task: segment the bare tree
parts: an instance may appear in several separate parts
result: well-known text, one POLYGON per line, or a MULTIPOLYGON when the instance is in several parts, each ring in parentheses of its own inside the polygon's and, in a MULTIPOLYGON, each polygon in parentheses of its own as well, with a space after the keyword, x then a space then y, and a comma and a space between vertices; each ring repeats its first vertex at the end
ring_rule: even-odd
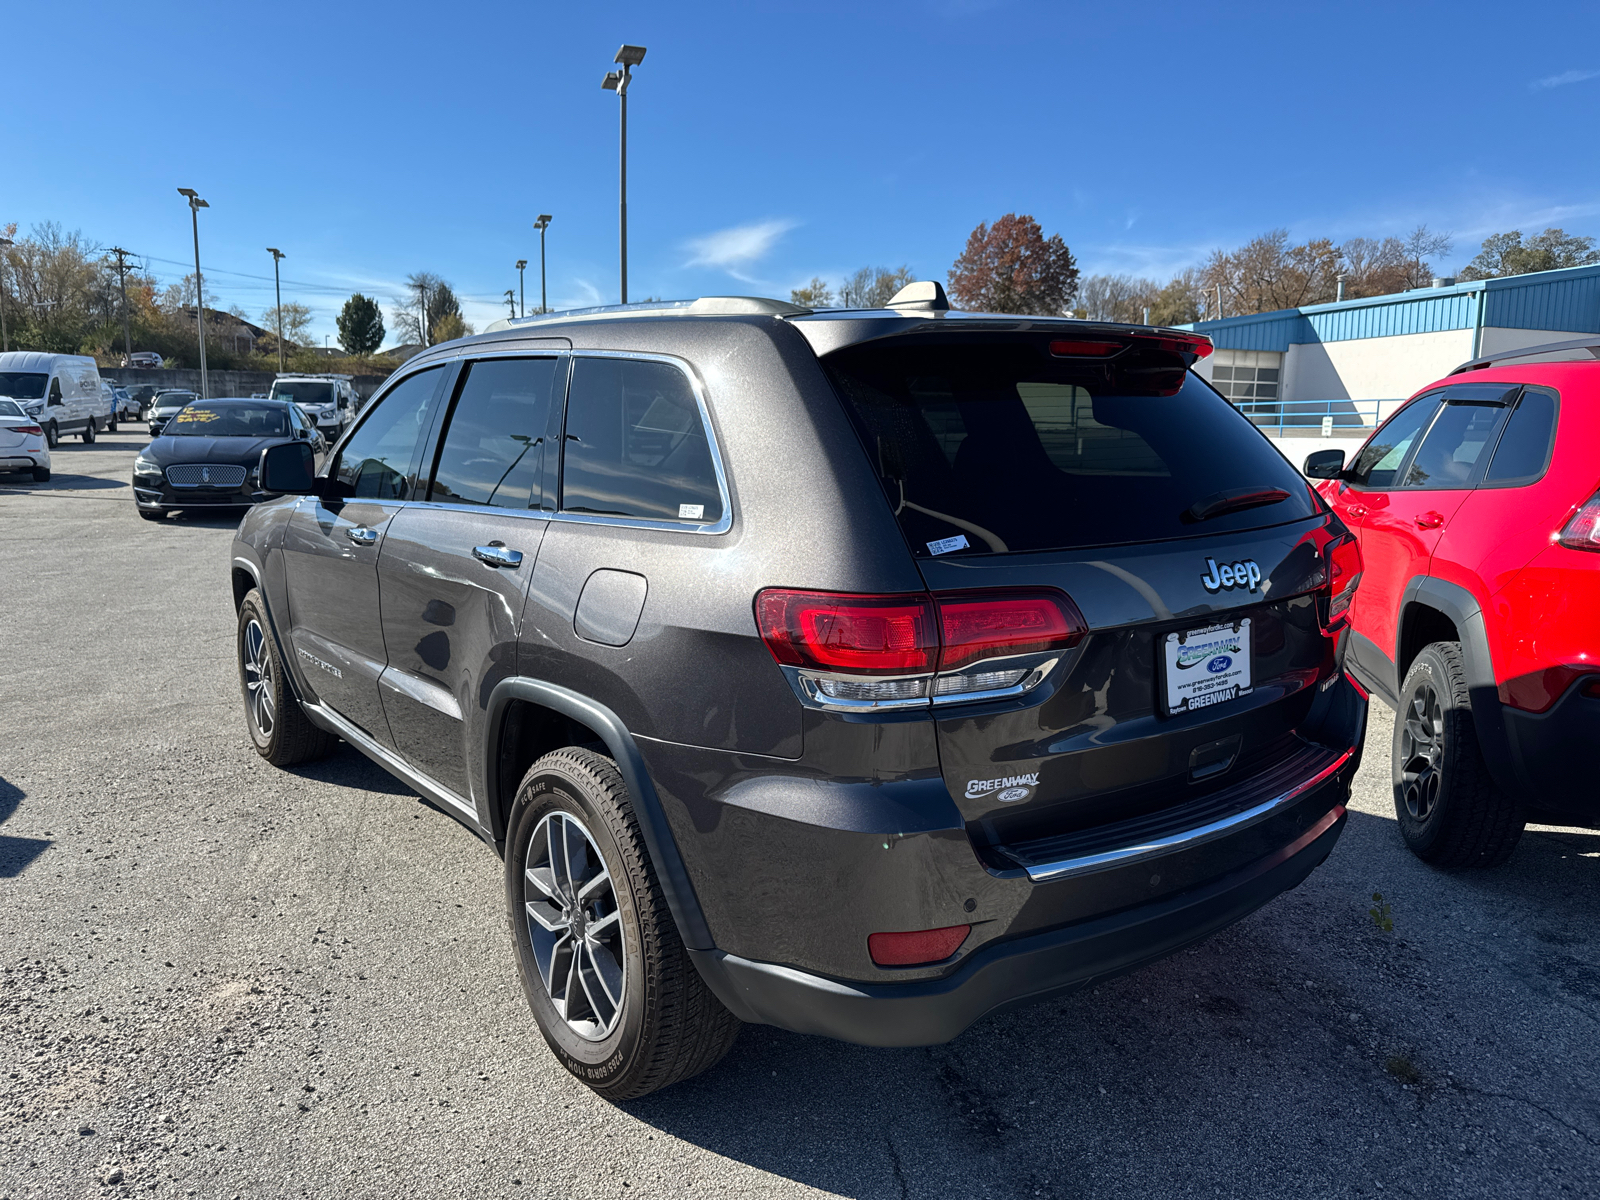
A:
POLYGON ((1127 275, 1093 275, 1080 280, 1075 315, 1092 320, 1134 323, 1143 322, 1145 308, 1151 306, 1160 290, 1160 285, 1153 280, 1127 275))
POLYGON ((844 279, 839 288, 838 297, 840 308, 882 308, 902 288, 914 278, 909 266, 902 266, 891 270, 883 267, 863 267, 844 279))
POLYGON ((833 293, 828 284, 820 276, 814 276, 806 286, 791 290, 791 302, 798 306, 816 309, 832 308, 835 302, 833 293))

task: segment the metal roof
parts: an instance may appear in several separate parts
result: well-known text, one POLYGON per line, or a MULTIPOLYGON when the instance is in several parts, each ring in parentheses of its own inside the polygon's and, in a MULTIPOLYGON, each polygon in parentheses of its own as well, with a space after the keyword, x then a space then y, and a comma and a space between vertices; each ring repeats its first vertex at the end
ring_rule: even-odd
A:
POLYGON ((1474 328, 1479 323, 1486 327, 1600 333, 1600 264, 1462 283, 1448 286, 1194 323, 1184 327, 1210 336, 1219 349, 1286 351, 1289 345, 1340 341, 1474 328))

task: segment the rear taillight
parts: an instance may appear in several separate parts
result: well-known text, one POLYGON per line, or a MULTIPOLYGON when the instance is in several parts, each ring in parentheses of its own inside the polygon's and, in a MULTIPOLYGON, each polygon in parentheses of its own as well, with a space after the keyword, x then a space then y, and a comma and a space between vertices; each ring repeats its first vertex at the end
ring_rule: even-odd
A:
MULTIPOLYGON (((1552 707, 1575 681, 1586 675, 1595 675, 1596 668, 1593 664, 1580 666, 1561 665, 1526 674, 1498 684, 1499 698, 1503 704, 1532 713, 1544 713, 1552 707)), ((1600 677, 1585 683, 1581 690, 1583 695, 1590 697, 1600 696, 1600 677)))
POLYGON ((1347 535, 1330 543, 1325 551, 1329 569, 1330 598, 1327 630, 1331 632, 1343 627, 1348 621, 1348 612, 1362 576, 1363 562, 1359 546, 1354 537, 1347 535))
POLYGON ((13 432, 27 436, 36 436, 44 434, 41 426, 34 425, 11 426, 13 432))
POLYGON ((875 964, 882 966, 903 966, 924 965, 948 959, 957 951, 970 932, 970 925, 964 925, 909 932, 882 932, 869 935, 868 940, 869 953, 875 964))
POLYGON ((758 630, 777 662, 802 671, 806 686, 822 701, 852 705, 913 704, 1015 688, 1031 677, 1036 684, 1046 671, 1050 652, 1072 649, 1087 633, 1087 625, 1072 599, 1053 589, 1018 589, 932 594, 861 595, 769 589, 756 596, 755 612, 758 630))
POLYGON ((1569 548, 1592 551, 1600 551, 1600 491, 1581 506, 1561 531, 1558 537, 1559 544, 1569 548))

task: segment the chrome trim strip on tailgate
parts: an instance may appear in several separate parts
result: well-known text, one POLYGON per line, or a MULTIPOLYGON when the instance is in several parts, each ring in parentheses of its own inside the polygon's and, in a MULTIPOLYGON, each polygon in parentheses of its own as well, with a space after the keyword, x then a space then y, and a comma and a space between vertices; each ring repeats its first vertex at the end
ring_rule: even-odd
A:
POLYGON ((1026 867, 1027 874, 1033 882, 1054 881, 1132 864, 1143 860, 1194 847, 1227 835, 1269 818, 1312 789, 1322 784, 1345 766, 1355 754, 1353 747, 1316 774, 1283 793, 1247 809, 1201 826, 1147 842, 1090 855, 1026 867))

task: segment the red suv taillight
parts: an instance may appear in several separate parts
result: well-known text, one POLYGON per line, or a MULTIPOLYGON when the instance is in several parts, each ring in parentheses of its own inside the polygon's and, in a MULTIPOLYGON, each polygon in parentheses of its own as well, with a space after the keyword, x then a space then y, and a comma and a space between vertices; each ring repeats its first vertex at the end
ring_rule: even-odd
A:
POLYGON ((859 703, 914 702, 934 696, 962 695, 1017 686, 1030 671, 1027 665, 988 672, 971 669, 991 660, 1070 649, 1086 635, 1087 625, 1072 599, 1053 589, 1017 589, 931 594, 859 595, 766 588, 756 596, 755 615, 762 638, 779 663, 816 673, 822 694, 830 700, 859 703), (848 676, 894 676, 890 678, 852 679, 848 676))
POLYGON ((1592 551, 1600 551, 1600 491, 1581 506, 1561 531, 1558 537, 1559 544, 1569 548, 1592 551))
POLYGON ((1335 632, 1348 623, 1348 611, 1360 582, 1363 570, 1363 561, 1359 546, 1353 536, 1347 535, 1330 543, 1325 551, 1329 569, 1330 600, 1329 604, 1327 632, 1335 632))

